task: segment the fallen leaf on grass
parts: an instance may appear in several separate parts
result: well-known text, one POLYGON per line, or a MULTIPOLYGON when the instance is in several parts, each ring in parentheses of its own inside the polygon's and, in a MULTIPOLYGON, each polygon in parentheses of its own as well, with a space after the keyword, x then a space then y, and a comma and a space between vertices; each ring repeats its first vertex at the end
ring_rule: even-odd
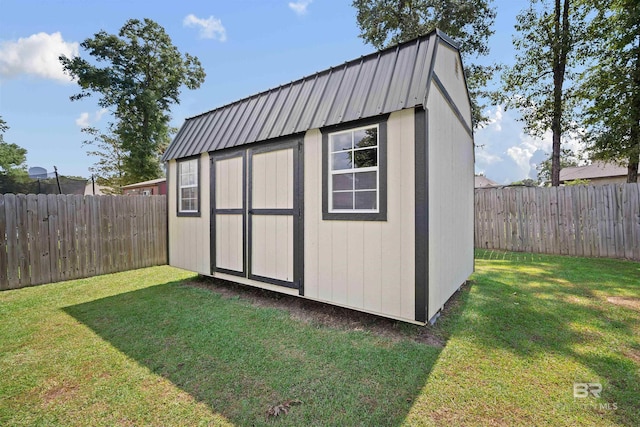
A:
POLYGON ((295 399, 293 400, 289 400, 284 402, 280 404, 269 407, 267 412, 267 416, 272 417, 276 417, 282 414, 287 415, 291 407, 291 406, 298 405, 302 403, 300 400, 295 399))

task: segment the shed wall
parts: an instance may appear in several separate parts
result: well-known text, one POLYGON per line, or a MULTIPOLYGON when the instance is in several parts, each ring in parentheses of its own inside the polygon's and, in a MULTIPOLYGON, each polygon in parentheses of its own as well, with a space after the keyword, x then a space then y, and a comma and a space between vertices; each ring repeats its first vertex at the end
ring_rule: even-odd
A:
MULTIPOLYGON (((474 166, 473 141, 449 105, 440 90, 432 83, 429 94, 427 127, 428 139, 429 224, 429 270, 428 319, 432 318, 457 289, 464 283, 473 271, 474 183, 474 166)), ((451 86, 451 92, 455 93, 456 88, 451 86)), ((461 79, 459 85, 465 88, 461 79)))
POLYGON ((322 219, 322 135, 318 129, 307 131, 304 142, 304 186, 305 190, 304 211, 304 239, 305 245, 304 290, 305 297, 356 309, 411 321, 415 320, 415 198, 414 153, 415 149, 414 110, 408 109, 390 114, 387 125, 387 221, 339 221, 322 219))
POLYGON ((209 233, 210 223, 210 203, 209 196, 210 192, 209 175, 210 169, 209 156, 206 152, 200 156, 199 168, 200 190, 200 217, 177 217, 176 177, 177 165, 175 160, 170 161, 168 165, 169 189, 168 199, 169 225, 169 265, 204 274, 210 275, 210 237, 209 233))
MULTIPOLYGON (((464 117, 467 126, 472 127, 471 118, 471 108, 464 78, 464 72, 461 62, 459 53, 453 49, 446 43, 439 42, 434 70, 438 78, 443 84, 452 100, 464 117)), ((430 88, 429 95, 429 100, 428 105, 433 105, 433 101, 431 98, 433 87, 430 88)))

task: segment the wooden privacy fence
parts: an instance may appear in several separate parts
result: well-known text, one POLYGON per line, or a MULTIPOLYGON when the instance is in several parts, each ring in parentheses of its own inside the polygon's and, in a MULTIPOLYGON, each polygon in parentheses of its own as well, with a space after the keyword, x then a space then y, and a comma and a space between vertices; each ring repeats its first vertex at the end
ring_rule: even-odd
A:
POLYGON ((593 257, 623 258, 640 260, 640 183, 634 184, 616 184, 597 186, 574 186, 543 188, 529 187, 516 187, 481 189, 475 190, 475 246, 480 248, 593 257))
POLYGON ((167 210, 165 196, 92 196, 70 195, 19 195, 7 194, 0 197, 0 290, 10 289, 122 271, 167 263, 167 210))

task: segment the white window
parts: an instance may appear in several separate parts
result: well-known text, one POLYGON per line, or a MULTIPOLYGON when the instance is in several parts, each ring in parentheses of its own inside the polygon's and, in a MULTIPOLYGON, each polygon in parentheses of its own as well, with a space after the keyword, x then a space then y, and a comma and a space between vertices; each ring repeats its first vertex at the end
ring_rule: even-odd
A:
POLYGON ((179 213, 199 213, 198 196, 198 159, 192 159, 178 162, 178 206, 179 213))
POLYGON ((367 213, 379 213, 379 153, 378 124, 329 134, 328 149, 328 166, 329 170, 328 183, 328 210, 332 213, 350 212, 367 213))

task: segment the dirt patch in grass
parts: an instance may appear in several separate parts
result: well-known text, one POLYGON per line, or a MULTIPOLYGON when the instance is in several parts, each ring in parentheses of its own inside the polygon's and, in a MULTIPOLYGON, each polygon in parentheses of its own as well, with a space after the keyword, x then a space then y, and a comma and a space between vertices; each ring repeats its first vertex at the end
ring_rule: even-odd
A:
POLYGON ((637 364, 640 365, 640 350, 632 349, 627 349, 629 350, 623 351, 623 355, 628 358, 632 360, 637 364))
POLYGON ((607 301, 616 305, 622 306, 633 310, 640 311, 640 298, 624 297, 607 297, 607 301))
POLYGON ((54 404, 58 404, 69 401, 74 398, 78 390, 78 386, 75 384, 66 384, 54 384, 42 394, 41 401, 43 406, 48 406, 54 404))
MULTIPOLYGON (((277 308, 287 311, 293 319, 309 324, 319 325, 343 330, 364 331, 394 341, 409 339, 436 347, 443 347, 446 339, 438 328, 430 325, 422 326, 412 324, 354 310, 262 289, 213 278, 201 276, 196 280, 185 282, 185 285, 208 289, 226 298, 239 298, 257 307, 277 308)), ((460 304, 460 296, 462 292, 458 291, 446 305, 440 317, 439 322, 460 304)), ((470 285, 464 285, 460 290, 467 289, 470 285)))

